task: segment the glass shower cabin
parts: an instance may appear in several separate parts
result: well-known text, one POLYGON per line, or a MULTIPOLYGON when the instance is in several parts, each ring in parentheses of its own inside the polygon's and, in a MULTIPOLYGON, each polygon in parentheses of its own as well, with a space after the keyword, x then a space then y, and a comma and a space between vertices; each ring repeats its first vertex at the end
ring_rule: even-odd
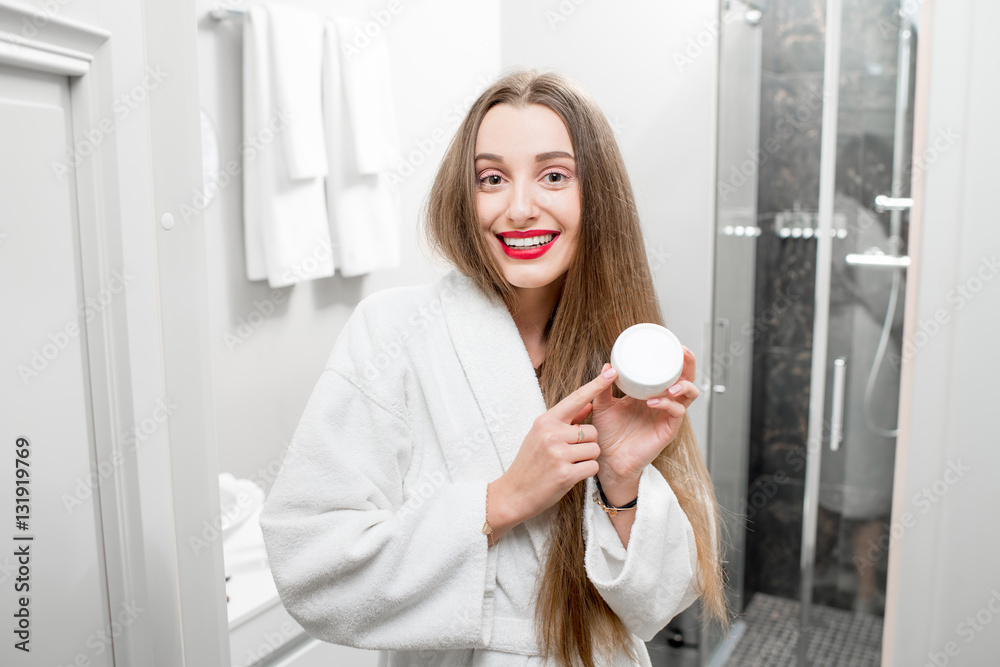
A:
POLYGON ((901 338, 907 247, 917 0, 773 0, 751 4, 724 0, 721 26, 715 282, 711 360, 703 364, 710 379, 709 467, 724 514, 725 571, 737 620, 727 633, 704 627, 700 643, 701 665, 879 665, 880 657, 901 357, 908 351, 901 338))

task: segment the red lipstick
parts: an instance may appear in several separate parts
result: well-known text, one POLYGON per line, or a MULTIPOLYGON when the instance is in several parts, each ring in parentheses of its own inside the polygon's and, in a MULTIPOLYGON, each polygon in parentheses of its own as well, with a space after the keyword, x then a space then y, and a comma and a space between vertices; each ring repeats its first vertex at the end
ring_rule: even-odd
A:
POLYGON ((498 242, 505 253, 512 258, 522 260, 528 260, 537 258, 545 254, 552 246, 559 237, 559 232, 552 230, 526 230, 522 231, 507 231, 496 235, 498 242), (502 239, 502 237, 513 238, 528 238, 548 235, 552 233, 553 237, 549 242, 544 244, 530 247, 509 247, 502 239))

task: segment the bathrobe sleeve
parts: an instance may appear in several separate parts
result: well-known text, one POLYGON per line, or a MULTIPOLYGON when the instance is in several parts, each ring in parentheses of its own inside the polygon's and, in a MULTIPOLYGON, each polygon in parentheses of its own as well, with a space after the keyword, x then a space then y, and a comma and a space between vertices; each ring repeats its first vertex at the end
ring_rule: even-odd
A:
POLYGON ((593 477, 588 478, 584 511, 585 567, 588 575, 601 595, 630 631, 648 642, 676 615, 691 605, 698 596, 696 579, 697 565, 697 552, 693 528, 669 484, 653 465, 649 463, 640 476, 636 513, 626 550, 608 515, 592 499, 597 489, 593 477))
MULTIPOLYGON (((272 574, 283 605, 311 636, 331 643, 370 649, 435 649, 481 647, 488 643, 492 626, 492 593, 496 585, 496 548, 489 548, 481 531, 485 518, 486 478, 450 481, 444 472, 422 472, 419 479, 412 479, 419 450, 411 440, 401 379, 387 371, 376 377, 365 376, 365 359, 373 359, 368 325, 357 311, 347 325, 306 406, 260 518, 272 574)), ((406 370, 405 360, 397 357, 395 367, 406 370)))

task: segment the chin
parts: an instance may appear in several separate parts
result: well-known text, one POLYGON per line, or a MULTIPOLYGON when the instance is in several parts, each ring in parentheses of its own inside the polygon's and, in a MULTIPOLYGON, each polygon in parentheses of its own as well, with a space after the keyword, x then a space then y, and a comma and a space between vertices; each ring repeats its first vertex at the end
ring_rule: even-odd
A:
POLYGON ((559 270, 558 268, 546 267, 526 267, 506 268, 504 274, 508 281, 516 287, 524 289, 533 289, 547 286, 563 278, 566 272, 566 269, 559 270))

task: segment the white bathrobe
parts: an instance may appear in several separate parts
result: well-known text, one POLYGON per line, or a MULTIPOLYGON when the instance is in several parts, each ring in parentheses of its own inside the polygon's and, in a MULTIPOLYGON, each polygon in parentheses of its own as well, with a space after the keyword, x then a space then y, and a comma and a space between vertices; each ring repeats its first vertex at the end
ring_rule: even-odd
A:
MULTIPOLYGON (((552 507, 509 531, 491 548, 481 531, 485 520, 486 485, 508 470, 535 418, 547 410, 527 352, 504 302, 481 291, 469 278, 453 270, 435 283, 382 290, 362 300, 346 323, 309 400, 260 518, 272 573, 284 607, 313 637, 336 644, 381 650, 380 665, 546 665, 535 642, 533 598, 538 574, 545 561, 552 507)), ((583 520, 586 541, 585 568, 597 589, 633 635, 641 665, 651 664, 644 643, 695 600, 696 547, 691 525, 664 477, 650 464, 640 476, 638 503, 627 551, 606 514, 591 499, 597 487, 589 477, 583 520)))

